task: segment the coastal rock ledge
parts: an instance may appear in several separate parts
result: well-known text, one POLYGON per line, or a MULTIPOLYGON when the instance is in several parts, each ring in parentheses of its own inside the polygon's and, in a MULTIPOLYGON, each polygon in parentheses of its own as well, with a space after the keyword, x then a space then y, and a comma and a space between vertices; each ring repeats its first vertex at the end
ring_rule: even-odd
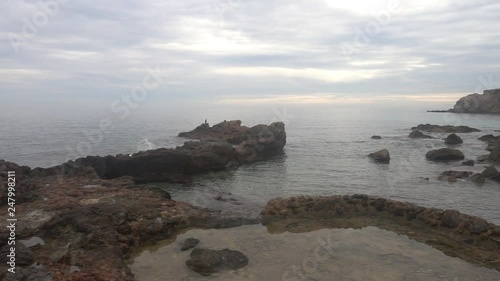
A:
POLYGON ((365 195, 356 194, 343 196, 301 196, 284 199, 274 199, 269 202, 261 213, 264 224, 270 228, 276 224, 289 222, 290 231, 296 231, 296 226, 300 221, 313 220, 325 221, 325 227, 340 228, 356 228, 372 226, 406 235, 417 241, 425 243, 451 256, 456 256, 473 263, 500 270, 500 227, 486 221, 480 218, 463 214, 455 210, 446 210, 422 207, 414 204, 365 195))

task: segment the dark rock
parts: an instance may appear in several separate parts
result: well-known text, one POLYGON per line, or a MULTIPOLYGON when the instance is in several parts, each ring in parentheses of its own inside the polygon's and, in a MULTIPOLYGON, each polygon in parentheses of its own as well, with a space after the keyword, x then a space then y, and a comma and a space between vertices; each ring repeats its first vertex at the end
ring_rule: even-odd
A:
POLYGON ((486 90, 481 94, 476 93, 468 95, 458 100, 451 112, 460 113, 477 113, 496 114, 500 114, 500 89, 492 89, 490 90, 486 90))
POLYGON ((414 130, 409 134, 409 138, 413 138, 416 139, 420 138, 425 139, 431 139, 434 137, 425 134, 423 133, 419 130, 414 130))
POLYGON ((439 179, 443 180, 456 181, 456 179, 464 179, 470 177, 473 173, 474 172, 462 171, 444 171, 439 177, 439 179))
POLYGON ((370 138, 372 139, 382 139, 382 137, 377 135, 375 135, 370 138))
POLYGON ((473 182, 477 184, 484 184, 486 181, 485 177, 480 174, 475 174, 469 179, 473 182))
POLYGON ((478 218, 471 218, 465 222, 465 228, 469 230, 472 234, 480 234, 484 232, 488 231, 488 224, 485 220, 478 218))
POLYGON ((411 128, 411 130, 419 130, 427 132, 440 133, 463 133, 480 132, 480 130, 475 128, 473 128, 466 126, 455 126, 447 125, 443 126, 439 125, 423 124, 421 124, 416 127, 411 128))
POLYGON ((468 160, 461 163, 463 166, 474 166, 475 164, 474 160, 468 160))
POLYGON ((193 238, 189 238, 185 240, 181 247, 181 251, 186 251, 195 247, 199 244, 200 241, 197 239, 193 238))
POLYGON ((459 225, 460 217, 460 212, 453 210, 445 210, 443 213, 442 221, 441 222, 441 226, 450 228, 454 228, 458 226, 459 225))
POLYGON ((449 145, 453 145, 462 144, 463 142, 463 141, 460 137, 455 134, 450 134, 445 140, 444 142, 449 145))
POLYGON ((383 149, 376 152, 369 154, 368 156, 374 160, 374 161, 382 163, 389 163, 390 161, 390 155, 388 150, 387 149, 383 149))
POLYGON ((498 177, 500 174, 497 169, 493 166, 490 166, 486 168, 481 174, 484 178, 490 178, 490 179, 498 177))
POLYGON ((426 155, 426 158, 433 161, 447 161, 462 160, 465 158, 462 152, 458 150, 447 148, 443 148, 441 149, 433 150, 429 151, 426 155))
POLYGON ((377 198, 377 199, 370 203, 370 205, 374 206, 376 210, 380 212, 385 210, 385 207, 386 199, 381 198, 377 198))
POLYGON ((31 176, 45 176, 66 175, 112 179, 131 175, 136 183, 158 182, 162 181, 177 182, 179 178, 199 173, 232 169, 244 163, 260 160, 281 152, 286 144, 286 135, 283 122, 276 122, 269 125, 258 125, 251 128, 240 127, 238 122, 232 121, 220 126, 216 125, 212 128, 207 129, 207 125, 201 125, 191 133, 183 135, 204 138, 204 131, 212 142, 200 141, 193 141, 185 142, 183 146, 172 149, 163 148, 141 152, 131 155, 101 156, 90 156, 65 163, 61 165, 45 169, 38 168, 30 171, 31 176), (240 134, 244 134, 244 139, 236 149, 226 140, 236 144, 236 139, 242 138, 240 134), (234 135, 229 133, 234 131, 234 135), (214 140, 223 140, 218 142, 214 140))
POLYGON ((190 259, 186 263, 187 266, 194 271, 204 276, 208 276, 213 273, 225 270, 233 270, 242 268, 248 265, 248 258, 242 253, 238 251, 226 249, 221 250, 199 249, 195 249, 191 252, 190 259))

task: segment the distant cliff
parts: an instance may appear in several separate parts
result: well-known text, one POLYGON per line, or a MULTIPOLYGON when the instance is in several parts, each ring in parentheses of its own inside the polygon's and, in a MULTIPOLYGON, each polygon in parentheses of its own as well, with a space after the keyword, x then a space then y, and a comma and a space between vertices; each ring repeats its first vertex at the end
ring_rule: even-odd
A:
POLYGON ((479 113, 496 114, 500 114, 500 89, 493 89, 489 90, 486 90, 481 94, 476 93, 468 95, 458 100, 453 109, 449 111, 456 113, 479 113))

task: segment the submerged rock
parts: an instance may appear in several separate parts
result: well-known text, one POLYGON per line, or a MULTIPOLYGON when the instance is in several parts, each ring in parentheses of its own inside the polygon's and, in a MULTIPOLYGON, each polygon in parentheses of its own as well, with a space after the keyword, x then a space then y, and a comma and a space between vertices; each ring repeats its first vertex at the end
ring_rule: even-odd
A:
POLYGON ((439 133, 463 133, 480 132, 480 130, 475 128, 473 128, 466 126, 458 126, 446 125, 442 126, 442 125, 421 124, 416 127, 411 128, 411 130, 419 130, 428 132, 439 133))
POLYGON ((433 161, 447 161, 462 160, 465 158, 462 152, 458 150, 449 148, 444 148, 440 149, 434 150, 429 151, 426 155, 426 158, 433 161))
POLYGON ((372 139, 378 139, 376 140, 382 139, 382 137, 377 135, 375 135, 370 138, 372 139))
POLYGON ((475 164, 474 160, 468 160, 461 163, 463 166, 474 166, 475 164))
POLYGON ((498 170, 493 166, 490 166, 486 168, 481 174, 484 178, 495 179, 496 179, 500 178, 500 174, 498 170))
POLYGON ((193 238, 187 238, 183 243, 181 247, 181 251, 186 251, 195 247, 199 244, 200 240, 193 238))
POLYGON ((453 145, 462 144, 463 142, 463 141, 460 137, 455 134, 452 134, 448 135, 444 142, 449 145, 453 145))
POLYGON ((439 177, 439 179, 443 180, 447 180, 451 182, 455 182, 458 179, 465 179, 471 176, 472 176, 473 172, 463 171, 444 171, 439 177))
POLYGON ((414 130, 409 134, 409 138, 413 138, 416 139, 420 138, 425 139, 431 139, 434 137, 425 134, 423 133, 419 130, 414 130))
POLYGON ((185 263, 189 268, 203 276, 208 276, 213 273, 222 271, 227 270, 234 270, 242 268, 248 265, 248 258, 242 253, 238 251, 227 249, 220 250, 200 249, 195 249, 191 252, 190 259, 185 263))
POLYGON ((387 149, 383 149, 376 152, 369 154, 368 156, 372 159, 377 162, 384 163, 389 163, 390 161, 390 155, 388 150, 387 149))

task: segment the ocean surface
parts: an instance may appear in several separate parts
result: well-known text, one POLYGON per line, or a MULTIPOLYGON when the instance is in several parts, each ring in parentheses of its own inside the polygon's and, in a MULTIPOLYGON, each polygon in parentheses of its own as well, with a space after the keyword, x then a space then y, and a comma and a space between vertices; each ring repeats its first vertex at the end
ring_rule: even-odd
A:
POLYGON ((456 147, 463 151, 467 159, 474 159, 487 153, 486 144, 476 139, 484 134, 500 134, 500 116, 486 115, 463 115, 447 113, 428 113, 421 109, 378 109, 367 106, 359 107, 305 106, 296 105, 278 106, 233 106, 225 105, 219 107, 177 108, 133 110, 126 116, 104 110, 90 113, 67 111, 63 113, 43 113, 0 115, 0 158, 32 167, 48 167, 62 163, 77 156, 129 154, 142 150, 164 147, 173 148, 187 140, 176 137, 179 132, 192 130, 206 119, 212 125, 225 120, 241 119, 246 126, 282 121, 286 124, 287 144, 284 153, 271 159, 243 166, 234 171, 214 173, 198 176, 193 186, 171 185, 162 183, 152 184, 168 189, 175 200, 186 201, 205 207, 224 209, 229 212, 248 212, 256 215, 265 202, 271 198, 298 195, 326 195, 362 193, 417 203, 424 206, 452 209, 485 218, 500 225, 500 184, 490 181, 482 186, 466 181, 451 183, 437 179, 440 173, 447 170, 464 170, 480 172, 487 166, 482 164, 471 167, 460 166, 460 162, 444 163, 435 163, 425 160, 425 152, 446 146, 441 139, 447 135, 433 134, 436 138, 431 140, 409 139, 410 128, 423 123, 443 125, 466 125, 482 129, 480 133, 460 134, 465 143, 456 147), (390 164, 377 164, 368 159, 366 155, 383 148, 389 149, 392 158, 390 164), (380 135, 382 140, 372 140, 371 135, 380 135), (214 200, 218 196, 232 200, 214 200))

